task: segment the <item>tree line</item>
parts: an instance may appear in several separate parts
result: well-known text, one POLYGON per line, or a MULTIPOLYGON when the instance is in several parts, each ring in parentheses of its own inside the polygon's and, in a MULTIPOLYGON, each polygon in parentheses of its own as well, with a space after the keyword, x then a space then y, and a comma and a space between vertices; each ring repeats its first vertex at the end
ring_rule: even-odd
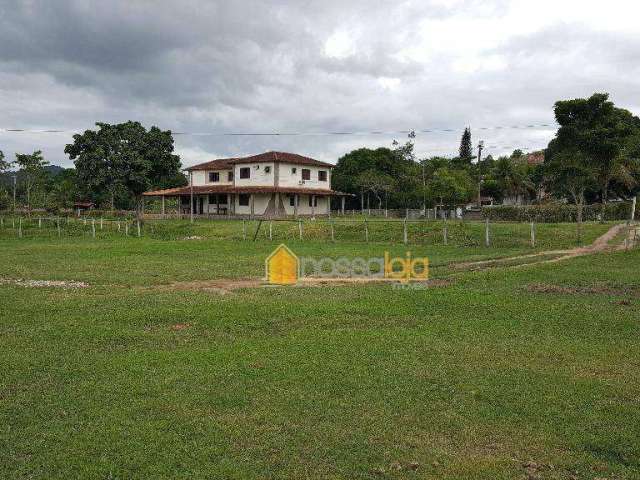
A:
POLYGON ((147 129, 138 122, 129 121, 119 124, 96 123, 96 130, 87 130, 83 133, 74 135, 72 143, 66 145, 65 152, 74 163, 75 168, 65 169, 50 166, 39 151, 28 154, 16 154, 16 160, 10 163, 0 151, 0 209, 8 209, 12 204, 12 182, 15 182, 16 203, 29 211, 33 208, 44 208, 51 211, 72 207, 76 201, 90 202, 107 209, 141 210, 143 191, 186 185, 186 179, 181 170, 180 157, 174 153, 174 141, 170 131, 164 131, 154 126, 147 129), (17 172, 9 173, 10 167, 15 167, 17 172))
MULTIPOLYGON (((604 206, 610 197, 627 198, 638 193, 640 182, 640 119, 627 110, 615 106, 604 93, 597 93, 588 98, 558 101, 553 109, 559 127, 554 138, 543 152, 544 163, 532 164, 520 149, 507 156, 479 158, 475 155, 470 128, 464 130, 457 155, 451 157, 437 156, 419 159, 414 152, 414 133, 403 143, 394 141, 390 148, 362 148, 351 151, 338 159, 332 178, 332 189, 353 194, 347 201, 347 208, 451 208, 491 198, 495 204, 507 201, 528 203, 563 200, 577 205, 580 218, 583 204, 600 202, 604 206)), ((12 208, 14 191, 17 205, 26 209, 45 208, 52 210, 72 207, 75 200, 90 201, 100 207, 114 209, 140 210, 143 191, 186 185, 187 181, 181 170, 180 157, 174 153, 174 141, 171 133, 154 126, 147 129, 138 122, 129 121, 119 124, 96 123, 96 128, 73 136, 73 142, 65 146, 65 152, 74 163, 75 168, 67 169, 49 165, 39 150, 29 154, 18 153, 12 162, 0 152, 0 210, 12 208)))
POLYGON ((529 156, 518 150, 507 156, 478 158, 474 153, 469 127, 463 132, 458 153, 454 158, 437 156, 416 160, 412 138, 402 145, 395 142, 392 148, 358 149, 340 157, 333 172, 333 189, 354 194, 348 201, 348 209, 382 208, 432 208, 436 206, 451 208, 491 198, 495 202, 530 203, 556 201, 568 201, 577 205, 579 213, 584 204, 600 202, 604 206, 610 197, 628 198, 638 193, 640 182, 640 119, 627 110, 616 107, 606 93, 595 93, 590 98, 558 101, 554 107, 554 114, 559 127, 554 138, 544 151, 533 153, 544 156, 544 163, 529 163, 529 156))

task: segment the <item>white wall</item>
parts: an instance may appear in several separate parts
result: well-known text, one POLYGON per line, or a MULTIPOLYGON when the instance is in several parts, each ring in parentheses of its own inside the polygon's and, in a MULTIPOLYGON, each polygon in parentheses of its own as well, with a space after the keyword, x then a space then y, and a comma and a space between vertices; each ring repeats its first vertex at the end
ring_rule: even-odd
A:
MULTIPOLYGON (((298 215, 312 215, 312 207, 309 206, 309 195, 299 195, 298 215)), ((314 215, 324 215, 328 214, 328 197, 318 196, 317 199, 317 205, 313 210, 314 215)), ((285 209, 286 215, 295 215, 294 207, 290 205, 289 193, 282 196, 285 209)))
POLYGON ((248 163, 246 164, 240 164, 234 165, 234 170, 235 186, 274 186, 274 181, 275 175, 274 168, 275 168, 273 163, 248 163), (240 168, 250 168, 250 178, 246 179, 240 179, 240 168), (265 173, 265 167, 270 167, 270 173, 265 173))
POLYGON ((331 169, 327 167, 306 166, 281 163, 279 173, 279 186, 312 188, 325 189, 331 189, 331 169), (305 180, 304 186, 299 184, 302 179, 302 168, 311 170, 311 180, 305 180), (318 171, 327 171, 327 182, 318 182, 318 171), (296 174, 292 173, 292 168, 296 168, 296 174))
MULTIPOLYGON (((218 172, 220 177, 218 182, 209 182, 209 171, 193 171, 193 185, 196 186, 221 185, 232 185, 234 181, 228 181, 228 172, 233 170, 220 170, 218 172)), ((213 171, 218 171, 216 170, 210 170, 213 171)))
MULTIPOLYGON (((265 194, 253 194, 254 198, 254 215, 263 215, 267 207, 272 194, 270 192, 265 194)), ((239 215, 251 215, 251 203, 246 206, 241 206, 239 203, 239 198, 240 194, 235 194, 235 213, 239 215)))

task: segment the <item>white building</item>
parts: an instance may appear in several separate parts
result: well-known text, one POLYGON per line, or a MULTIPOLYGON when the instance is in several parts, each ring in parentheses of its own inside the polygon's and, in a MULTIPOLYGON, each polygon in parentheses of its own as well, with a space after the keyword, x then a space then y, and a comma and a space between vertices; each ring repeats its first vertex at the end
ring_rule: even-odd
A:
POLYGON ((331 190, 331 170, 334 165, 296 154, 272 151, 248 157, 219 159, 196 165, 186 169, 189 174, 189 186, 146 192, 145 196, 162 197, 164 211, 164 197, 180 197, 180 213, 187 214, 193 213, 199 215, 254 216, 269 218, 280 218, 288 216, 313 216, 330 214, 330 196, 342 196, 344 206, 344 194, 331 190))

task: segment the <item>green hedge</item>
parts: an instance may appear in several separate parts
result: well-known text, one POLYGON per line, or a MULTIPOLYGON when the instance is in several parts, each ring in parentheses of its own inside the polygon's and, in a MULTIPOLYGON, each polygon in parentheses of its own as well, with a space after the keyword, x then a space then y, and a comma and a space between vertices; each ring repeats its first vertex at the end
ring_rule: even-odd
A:
MULTIPOLYGON (((509 206, 495 206, 483 207, 482 212, 484 217, 496 221, 510 221, 527 222, 532 221, 550 223, 575 222, 577 218, 577 206, 569 204, 545 204, 543 205, 509 206)), ((625 220, 629 218, 631 209, 631 202, 617 202, 613 203, 608 203, 605 208, 605 220, 625 220)), ((585 205, 583 211, 583 221, 600 221, 601 207, 600 203, 599 204, 585 205)), ((636 219, 640 218, 640 212, 636 211, 636 219)))

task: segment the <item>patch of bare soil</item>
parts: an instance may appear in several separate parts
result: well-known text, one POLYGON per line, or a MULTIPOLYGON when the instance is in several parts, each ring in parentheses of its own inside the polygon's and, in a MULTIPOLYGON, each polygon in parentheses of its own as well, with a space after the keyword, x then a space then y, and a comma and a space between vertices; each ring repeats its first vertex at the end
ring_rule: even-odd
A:
POLYGON ((76 281, 67 281, 45 280, 36 280, 14 279, 6 279, 0 278, 0 285, 13 285, 28 288, 51 288, 74 289, 85 288, 90 287, 88 283, 76 281))
POLYGON ((583 286, 563 286, 550 284, 539 283, 527 285, 526 289, 530 292, 539 293, 564 294, 578 295, 601 294, 616 296, 627 296, 640 297, 640 288, 631 287, 621 288, 617 288, 605 285, 583 286))
POLYGON ((245 288, 255 288, 265 285, 261 279, 249 278, 244 279, 223 279, 181 282, 175 282, 170 284, 153 286, 147 288, 166 291, 202 291, 222 294, 226 294, 234 290, 245 288))

